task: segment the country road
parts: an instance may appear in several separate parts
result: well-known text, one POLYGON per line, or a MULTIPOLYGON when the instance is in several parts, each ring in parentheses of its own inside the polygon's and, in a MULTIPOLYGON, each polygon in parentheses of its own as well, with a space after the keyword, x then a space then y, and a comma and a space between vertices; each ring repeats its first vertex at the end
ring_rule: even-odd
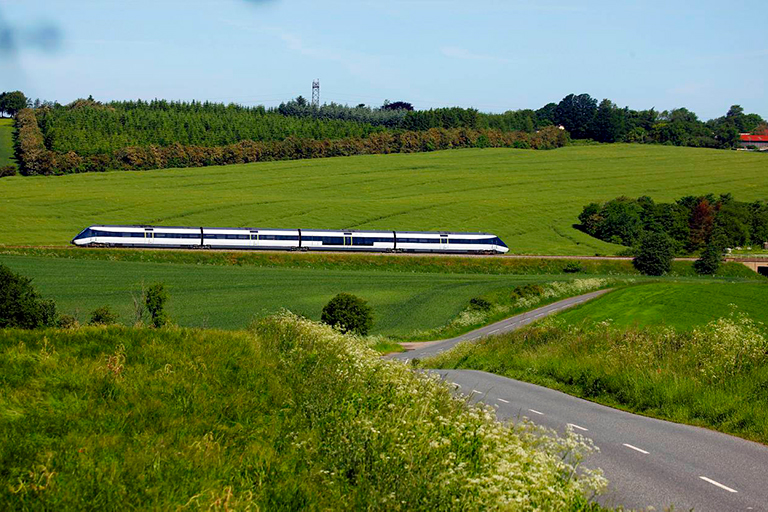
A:
MULTIPOLYGON (((525 416, 536 423, 563 432, 569 424, 574 431, 592 439, 601 451, 587 459, 586 466, 602 468, 610 482, 609 491, 599 500, 603 505, 642 509, 652 506, 659 511, 674 504, 674 510, 719 511, 757 510, 768 511, 768 447, 732 436, 701 428, 654 419, 607 407, 540 386, 474 370, 437 370, 445 379, 458 385, 461 392, 475 401, 481 401, 496 408, 499 419, 506 420, 525 416)), ((449 349, 458 342, 512 331, 548 315, 591 299, 608 291, 603 290, 561 301, 508 319, 453 339, 422 344, 419 348, 390 356, 402 360, 427 357, 449 349)))

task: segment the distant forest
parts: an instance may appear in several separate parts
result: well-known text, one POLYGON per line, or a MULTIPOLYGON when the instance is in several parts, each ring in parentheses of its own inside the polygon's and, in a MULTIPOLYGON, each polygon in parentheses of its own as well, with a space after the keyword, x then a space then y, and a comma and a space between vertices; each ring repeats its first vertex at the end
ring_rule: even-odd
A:
POLYGON ((544 149, 567 145, 568 138, 610 142, 654 143, 714 148, 732 148, 737 146, 740 133, 765 129, 765 120, 757 114, 747 114, 735 104, 723 117, 704 122, 685 108, 659 112, 653 109, 638 111, 618 107, 609 100, 598 101, 586 94, 570 94, 558 103, 550 103, 537 110, 518 110, 495 114, 460 107, 417 110, 409 103, 401 101, 376 107, 327 104, 317 107, 300 97, 271 108, 205 102, 131 101, 101 103, 90 98, 77 100, 67 105, 36 100, 16 113, 18 130, 16 153, 22 174, 56 174, 117 169, 143 169, 166 165, 179 166, 212 165, 275 159, 288 159, 386 152, 425 151, 457 147, 508 147, 544 149), (560 125, 568 134, 556 133, 560 125))

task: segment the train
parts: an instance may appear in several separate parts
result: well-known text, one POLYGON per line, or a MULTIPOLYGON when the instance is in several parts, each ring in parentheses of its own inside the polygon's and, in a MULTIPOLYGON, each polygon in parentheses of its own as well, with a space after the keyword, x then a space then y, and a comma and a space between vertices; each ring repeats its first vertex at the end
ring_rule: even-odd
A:
POLYGON ((132 225, 93 225, 82 230, 71 242, 74 246, 103 247, 197 249, 216 249, 320 251, 376 252, 505 254, 510 250, 497 235, 486 233, 381 231, 285 229, 184 227, 132 225))

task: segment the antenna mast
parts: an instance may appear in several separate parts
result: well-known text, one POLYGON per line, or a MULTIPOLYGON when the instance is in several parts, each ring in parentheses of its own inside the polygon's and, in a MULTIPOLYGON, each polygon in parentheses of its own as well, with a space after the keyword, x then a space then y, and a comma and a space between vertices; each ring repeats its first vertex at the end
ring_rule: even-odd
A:
POLYGON ((312 83, 312 98, 311 103, 312 107, 317 108, 320 106, 320 86, 319 79, 315 79, 312 83))

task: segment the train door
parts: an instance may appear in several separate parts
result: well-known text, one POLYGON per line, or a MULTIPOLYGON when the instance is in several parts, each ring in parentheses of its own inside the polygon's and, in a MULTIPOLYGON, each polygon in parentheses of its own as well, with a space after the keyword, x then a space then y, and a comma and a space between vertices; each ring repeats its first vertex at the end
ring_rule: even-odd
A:
POLYGON ((250 246, 258 246, 259 238, 258 231, 251 231, 250 234, 250 246))
POLYGON ((352 238, 351 233, 345 233, 344 236, 344 245, 345 247, 350 246, 352 246, 352 238))
POLYGON ((440 235, 440 249, 443 250, 447 250, 449 242, 448 235, 440 235))
POLYGON ((154 242, 154 232, 151 230, 145 230, 144 235, 144 242, 147 244, 153 244, 154 242))

